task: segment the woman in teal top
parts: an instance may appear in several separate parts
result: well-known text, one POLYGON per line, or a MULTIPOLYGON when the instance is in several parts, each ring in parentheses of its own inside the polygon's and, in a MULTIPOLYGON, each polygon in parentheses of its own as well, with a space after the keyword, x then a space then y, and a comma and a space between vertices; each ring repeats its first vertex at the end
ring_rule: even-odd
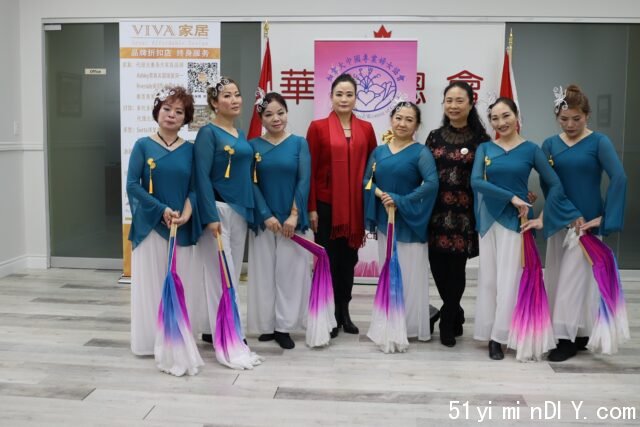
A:
POLYGON ((378 243, 380 263, 384 263, 386 247, 387 220, 387 209, 392 206, 396 208, 395 223, 395 232, 399 260, 402 274, 406 321, 408 338, 415 337, 422 341, 430 340, 428 273, 428 224, 437 195, 438 181, 435 162, 431 153, 424 145, 414 141, 413 137, 421 121, 420 109, 412 102, 401 102, 391 111, 391 127, 393 136, 388 144, 378 146, 370 155, 364 179, 365 222, 369 230, 378 233, 378 243))
POLYGON ((127 193, 132 216, 132 221, 129 236, 133 247, 132 262, 131 311, 131 350, 136 355, 154 355, 157 314, 167 269, 169 228, 173 222, 178 224, 177 270, 187 287, 191 286, 189 265, 192 253, 191 247, 199 237, 201 229, 197 214, 195 194, 192 190, 192 173, 193 145, 179 137, 178 132, 182 126, 191 122, 194 111, 192 96, 181 87, 163 89, 155 99, 152 115, 159 127, 156 134, 139 139, 135 144, 130 156, 127 174, 127 193))
MULTIPOLYGON (((567 237, 575 239, 580 233, 588 232, 602 237, 622 230, 626 196, 627 179, 622 165, 609 138, 603 134, 589 130, 587 125, 590 109, 588 98, 576 85, 569 85, 564 93, 557 93, 556 116, 563 132, 544 141, 542 149, 560 179, 568 197, 582 215, 574 230, 564 229, 548 238, 545 274, 545 281, 549 294, 555 338, 559 340, 557 349, 550 353, 549 360, 562 361, 575 355, 578 349, 585 349, 598 307, 598 290, 589 264, 578 245, 564 244, 567 237), (601 185, 603 170, 608 174, 609 182, 604 201, 601 195, 601 185)), ((547 187, 541 187, 546 194, 547 187)))
POLYGON ((249 238, 248 328, 250 333, 258 333, 260 341, 275 340, 284 349, 293 349, 295 345, 289 332, 301 331, 306 320, 310 282, 310 261, 308 252, 290 239, 294 233, 303 234, 309 227, 307 207, 311 172, 310 155, 306 140, 302 137, 290 134, 287 130, 287 103, 280 94, 272 92, 259 99, 256 109, 266 130, 266 134, 250 141, 254 151, 254 188, 256 203, 256 220, 249 238))
POLYGON ((580 215, 564 194, 561 184, 540 148, 532 142, 524 140, 517 132, 518 112, 514 102, 507 98, 499 98, 490 108, 490 119, 493 129, 501 135, 499 140, 482 143, 477 149, 471 179, 474 194, 477 229, 480 234, 480 255, 474 338, 478 340, 489 341, 489 354, 492 359, 499 360, 504 357, 500 344, 507 344, 513 310, 515 306, 522 269, 521 262, 521 218, 532 218, 530 204, 526 202, 528 191, 528 180, 532 169, 536 170, 549 190, 544 204, 545 235, 549 235, 577 219, 580 215))
MULTIPOLYGON (((254 221, 254 198, 251 178, 253 155, 253 151, 243 132, 235 128, 234 121, 241 114, 242 100, 237 83, 231 79, 223 77, 218 81, 214 82, 207 92, 208 105, 214 111, 214 117, 211 122, 199 130, 195 142, 194 150, 195 182, 200 218, 206 228, 196 247, 199 271, 203 271, 202 286, 194 300, 197 305, 193 310, 193 315, 197 320, 196 324, 202 324, 202 318, 207 319, 210 330, 215 330, 218 303, 221 296, 220 272, 217 259, 217 235, 221 234, 228 263, 230 277, 234 284, 238 284, 242 266, 247 226, 254 221)), ((204 336, 204 340, 210 340, 211 336, 204 336)))

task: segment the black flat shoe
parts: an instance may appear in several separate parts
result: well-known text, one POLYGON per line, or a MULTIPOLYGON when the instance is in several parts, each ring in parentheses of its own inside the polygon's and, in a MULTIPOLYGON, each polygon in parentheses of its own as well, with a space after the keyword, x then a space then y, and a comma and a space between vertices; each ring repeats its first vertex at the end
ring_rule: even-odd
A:
POLYGON ((339 332, 339 328, 337 327, 336 327, 331 330, 330 335, 331 338, 336 338, 338 336, 339 332))
POLYGON ((456 339, 453 337, 440 337, 440 341, 442 345, 449 347, 454 347, 456 344, 456 339))
POLYGON ((258 337, 258 341, 263 342, 270 341, 275 339, 275 333, 272 333, 268 334, 262 334, 258 337))
POLYGON ((576 337, 575 342, 575 346, 576 344, 577 351, 583 351, 588 350, 587 348, 588 340, 589 342, 589 337, 576 337))
POLYGON ((489 351, 489 357, 493 360, 500 360, 504 359, 504 354, 501 347, 501 344, 495 341, 491 340, 488 345, 489 351))
POLYGON ((568 340, 564 339, 560 339, 556 348, 551 351, 548 356, 548 360, 554 362, 560 362, 568 360, 570 358, 575 356, 577 352, 576 344, 568 340))
POLYGON ((209 343, 213 343, 213 338, 212 334, 202 334, 202 341, 209 343))
POLYGON ((279 344, 281 348, 286 349, 292 349, 296 346, 294 342, 291 338, 289 333, 284 333, 276 331, 275 332, 275 341, 279 344))

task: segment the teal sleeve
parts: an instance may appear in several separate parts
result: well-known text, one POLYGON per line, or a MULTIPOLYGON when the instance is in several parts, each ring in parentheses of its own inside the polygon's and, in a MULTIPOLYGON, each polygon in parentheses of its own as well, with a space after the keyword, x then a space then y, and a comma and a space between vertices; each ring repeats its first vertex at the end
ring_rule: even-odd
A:
POLYGON ((377 228, 377 214, 378 204, 381 203, 375 195, 375 191, 377 187, 374 181, 372 180, 371 188, 367 189, 367 186, 374 173, 373 170, 373 165, 375 162, 375 155, 376 151, 375 150, 370 154, 365 171, 363 182, 365 226, 370 232, 375 232, 377 228))
POLYGON ((544 237, 548 238, 581 216, 580 212, 576 208, 573 204, 566 196, 560 180, 555 172, 548 162, 548 158, 540 148, 536 148, 534 155, 534 167, 538 173, 541 181, 547 189, 545 196, 544 210, 544 237))
POLYGON ((480 193, 482 193, 485 198, 489 199, 494 203, 504 204, 505 205, 511 202, 511 200, 514 195, 513 193, 494 184, 489 181, 484 179, 485 167, 485 153, 484 146, 481 145, 476 152, 476 156, 474 160, 474 164, 472 169, 471 184, 474 190, 480 193))
POLYGON ((190 221, 190 228, 192 243, 196 244, 199 238, 202 233, 203 228, 199 212, 197 197, 197 194, 195 190, 195 167, 192 167, 192 171, 190 183, 190 190, 188 196, 192 209, 192 213, 190 221))
POLYGON ((427 229, 431 214, 436 201, 439 183, 435 162, 429 149, 425 148, 420 153, 418 161, 418 168, 423 180, 422 184, 414 189, 410 193, 403 195, 389 193, 397 208, 398 215, 400 216, 412 231, 420 237, 422 241, 426 241, 427 235, 427 229))
POLYGON ((311 167, 311 160, 310 153, 307 141, 303 138, 300 138, 299 143, 300 143, 298 160, 297 177, 294 198, 297 210, 298 210, 298 223, 297 230, 306 231, 309 227, 308 202, 310 189, 311 167))
MULTIPOLYGON (((548 139, 543 142, 543 143, 541 148, 548 162, 551 157, 550 144, 549 140, 548 139)), ((539 180, 539 183, 544 196, 546 199, 549 189, 549 188, 546 183, 542 180, 539 180)))
POLYGON ((199 213, 201 222, 205 225, 211 223, 220 221, 217 210, 212 180, 212 170, 215 157, 215 136, 210 128, 206 126, 199 130, 195 141, 194 150, 195 178, 195 189, 196 189, 199 213))
POLYGON ((250 225, 253 230, 257 232, 258 228, 265 230, 264 221, 273 216, 274 216, 266 202, 258 184, 254 183, 253 186, 253 192, 255 204, 256 212, 254 223, 250 225))
POLYGON ((622 164, 619 159, 611 142, 605 135, 599 140, 598 147, 598 157, 599 161, 609 177, 610 182, 607 189, 603 215, 600 228, 601 232, 605 236, 613 232, 621 231, 623 227, 625 206, 626 202, 627 178, 622 164))
POLYGON ((162 203, 141 186, 141 182, 143 175, 144 169, 147 165, 142 146, 139 142, 136 142, 130 156, 128 168, 126 189, 132 213, 133 221, 137 223, 136 226, 142 232, 141 228, 149 228, 144 232, 144 236, 160 222, 167 205, 162 203))
POLYGON ((474 207, 477 231, 483 236, 493 224, 503 213, 509 205, 514 194, 484 179, 485 169, 485 144, 481 144, 477 149, 472 170, 471 179, 471 185, 474 195, 474 207))

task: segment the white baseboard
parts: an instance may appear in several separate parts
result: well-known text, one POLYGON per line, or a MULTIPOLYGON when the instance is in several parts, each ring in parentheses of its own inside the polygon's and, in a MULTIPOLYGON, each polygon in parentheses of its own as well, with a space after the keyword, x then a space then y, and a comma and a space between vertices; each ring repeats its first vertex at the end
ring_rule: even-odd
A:
POLYGON ((22 271, 28 268, 27 265, 27 256, 22 256, 3 261, 0 261, 0 278, 22 271))
POLYGON ((27 268, 32 269, 45 269, 49 268, 48 259, 46 255, 42 255, 36 256, 37 255, 33 255, 29 256, 26 256, 27 260, 27 268))
POLYGON ((24 255, 22 256, 13 258, 8 260, 0 261, 0 278, 9 275, 22 272, 28 269, 44 269, 48 268, 47 257, 45 256, 30 256, 24 255))

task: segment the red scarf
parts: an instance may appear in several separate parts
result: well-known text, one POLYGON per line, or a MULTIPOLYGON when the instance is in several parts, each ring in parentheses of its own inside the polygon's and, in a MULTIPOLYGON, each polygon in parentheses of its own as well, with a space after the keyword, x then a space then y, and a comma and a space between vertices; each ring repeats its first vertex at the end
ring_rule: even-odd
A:
POLYGON ((328 117, 330 138, 332 185, 332 224, 331 239, 346 237, 351 248, 359 248, 364 244, 363 180, 368 154, 368 147, 367 134, 362 121, 352 115, 351 124, 351 141, 347 142, 342 125, 336 113, 332 112, 328 117))

